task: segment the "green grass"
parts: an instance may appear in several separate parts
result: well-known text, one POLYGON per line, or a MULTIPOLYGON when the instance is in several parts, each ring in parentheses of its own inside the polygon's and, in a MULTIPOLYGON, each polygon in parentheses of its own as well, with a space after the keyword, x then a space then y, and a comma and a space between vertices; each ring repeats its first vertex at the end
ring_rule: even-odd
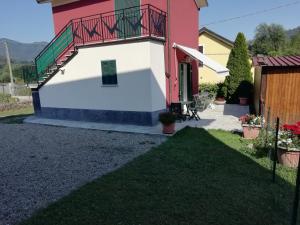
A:
POLYGON ((0 112, 0 123, 7 123, 9 124, 22 123, 25 117, 26 118, 28 116, 33 114, 33 108, 34 107, 30 106, 25 108, 14 110, 0 112))
POLYGON ((278 166, 277 181, 274 185, 271 181, 270 161, 266 158, 258 159, 251 155, 246 147, 248 143, 236 135, 228 132, 212 130, 208 132, 201 129, 187 128, 172 137, 165 143, 133 161, 122 168, 80 188, 47 208, 38 212, 30 219, 22 223, 22 225, 171 225, 278 225, 289 224, 295 179, 295 171, 278 166))

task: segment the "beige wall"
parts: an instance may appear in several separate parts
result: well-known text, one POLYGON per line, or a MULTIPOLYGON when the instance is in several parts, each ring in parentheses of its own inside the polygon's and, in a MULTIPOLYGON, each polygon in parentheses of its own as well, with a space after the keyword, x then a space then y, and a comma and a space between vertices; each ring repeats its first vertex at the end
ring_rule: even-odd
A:
MULTIPOLYGON (((226 67, 232 47, 209 35, 205 33, 203 33, 203 34, 199 36, 199 45, 203 45, 204 47, 204 54, 208 57, 226 67)), ((202 66, 204 67, 199 67, 199 84, 202 83, 215 83, 224 82, 225 78, 224 76, 220 76, 214 71, 206 66, 202 66)), ((252 75, 254 79, 254 68, 253 66, 251 70, 252 74, 252 75)), ((251 65, 252 65, 252 61, 250 60, 251 65)))
MULTIPOLYGON (((218 40, 205 33, 199 37, 199 45, 203 45, 204 47, 204 54, 208 57, 222 65, 226 67, 231 49, 230 45, 225 44, 218 40)), ((225 77, 219 75, 214 71, 206 66, 202 66, 204 67, 199 67, 199 83, 216 83, 221 82, 225 80, 225 77)))

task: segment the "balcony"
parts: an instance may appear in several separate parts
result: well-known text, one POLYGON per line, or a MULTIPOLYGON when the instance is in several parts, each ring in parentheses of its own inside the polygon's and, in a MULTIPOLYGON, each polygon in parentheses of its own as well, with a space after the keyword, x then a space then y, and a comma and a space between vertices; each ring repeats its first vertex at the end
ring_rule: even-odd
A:
MULTIPOLYGON (((63 66, 70 58, 76 54, 78 47, 96 44, 118 42, 128 40, 133 40, 145 38, 157 39, 158 40, 165 41, 166 35, 166 13, 163 11, 151 5, 142 5, 142 6, 123 9, 104 13, 87 17, 74 19, 69 22, 56 36, 42 51, 35 59, 36 65, 36 70, 35 79, 39 85, 52 77, 59 68, 63 66)), ((31 78, 27 80, 33 80, 31 78)))

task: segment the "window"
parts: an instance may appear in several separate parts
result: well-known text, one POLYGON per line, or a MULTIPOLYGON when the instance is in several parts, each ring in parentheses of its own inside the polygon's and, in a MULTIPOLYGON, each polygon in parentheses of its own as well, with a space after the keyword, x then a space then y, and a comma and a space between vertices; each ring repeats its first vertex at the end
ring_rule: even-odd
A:
POLYGON ((117 73, 116 64, 116 60, 108 60, 106 61, 101 61, 102 75, 102 84, 105 85, 117 85, 117 73))
POLYGON ((199 51, 202 53, 204 53, 204 46, 202 45, 199 46, 199 51))
MULTIPOLYGON (((203 55, 204 51, 204 46, 203 45, 199 45, 198 47, 199 53, 200 51, 203 55)), ((199 64, 199 67, 203 67, 203 63, 201 61, 199 64)))

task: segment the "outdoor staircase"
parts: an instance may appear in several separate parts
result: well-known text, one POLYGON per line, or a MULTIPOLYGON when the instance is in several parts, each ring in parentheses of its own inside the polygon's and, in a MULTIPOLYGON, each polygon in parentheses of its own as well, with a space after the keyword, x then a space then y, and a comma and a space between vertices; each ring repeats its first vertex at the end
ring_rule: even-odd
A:
POLYGON ((111 42, 112 43, 123 40, 134 40, 138 38, 154 38, 164 41, 166 37, 166 13, 163 11, 151 5, 147 4, 141 6, 118 10, 113 12, 104 13, 87 17, 71 20, 40 53, 35 59, 35 65, 23 71, 23 77, 28 86, 34 89, 39 89, 46 83, 64 66, 78 53, 78 49, 85 46, 111 42))

